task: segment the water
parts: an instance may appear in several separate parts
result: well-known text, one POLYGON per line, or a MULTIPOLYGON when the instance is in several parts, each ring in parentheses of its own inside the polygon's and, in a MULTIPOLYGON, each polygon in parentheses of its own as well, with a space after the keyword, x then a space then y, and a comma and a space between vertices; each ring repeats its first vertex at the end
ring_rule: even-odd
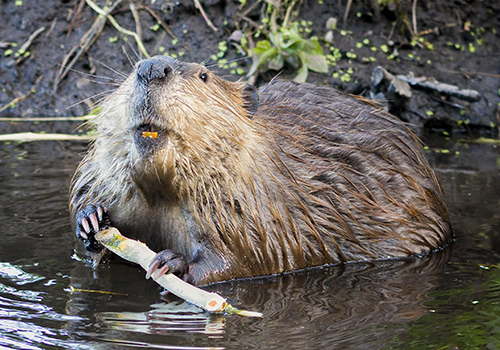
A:
POLYGON ((227 297, 232 305, 265 313, 263 320, 235 316, 209 315, 172 297, 162 301, 156 283, 144 280, 144 273, 135 266, 118 263, 103 265, 94 271, 71 258, 74 244, 67 205, 69 182, 85 148, 85 144, 64 142, 11 143, 0 146, 0 349, 117 349, 138 348, 161 349, 367 349, 500 349, 500 270, 493 265, 500 263, 500 147, 467 143, 431 144, 430 160, 445 188, 457 240, 453 248, 424 259, 372 264, 355 264, 266 279, 225 283, 208 288, 227 297), (99 290, 107 293, 93 293, 79 290, 99 290))

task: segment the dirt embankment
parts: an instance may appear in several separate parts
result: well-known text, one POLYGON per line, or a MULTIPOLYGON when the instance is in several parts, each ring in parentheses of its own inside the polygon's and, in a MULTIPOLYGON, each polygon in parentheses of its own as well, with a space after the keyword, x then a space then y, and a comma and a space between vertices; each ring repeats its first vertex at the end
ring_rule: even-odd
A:
MULTIPOLYGON (((311 34, 319 37, 325 53, 333 63, 329 68, 329 74, 309 73, 308 81, 336 86, 349 92, 387 100, 389 108, 403 119, 414 124, 416 129, 432 128, 449 133, 498 136, 500 101, 500 4, 497 0, 443 1, 416 1, 415 11, 402 11, 397 8, 382 8, 378 19, 368 1, 353 1, 345 24, 346 7, 337 1, 313 0, 300 4, 299 20, 304 20, 311 34), (402 92, 389 76, 382 74, 382 81, 374 87, 373 72, 379 65, 391 74, 428 78, 463 89, 459 94, 438 92, 435 87, 415 86, 402 92), (337 18, 336 29, 327 28, 326 24, 330 18, 337 18), (421 34, 413 42, 408 32, 421 34), (400 21, 407 17, 407 27, 400 21)), ((20 0, 0 2, 0 109, 16 98, 18 102, 1 110, 0 117, 75 116, 87 114, 106 93, 113 90, 142 55, 133 38, 119 33, 109 21, 87 41, 88 49, 78 57, 64 78, 58 79, 64 58, 73 59, 78 51, 77 45, 85 41, 85 35, 98 21, 98 15, 82 0, 50 0, 44 1, 20 0), (31 43, 27 49, 20 50, 26 42, 31 43)), ((187 61, 205 62, 219 53, 219 63, 211 61, 219 72, 234 80, 242 77, 230 71, 248 72, 252 60, 244 58, 236 45, 229 43, 221 55, 221 42, 226 41, 237 30, 251 30, 260 20, 260 4, 247 11, 255 1, 248 0, 244 8, 235 0, 206 0, 201 2, 208 18, 212 20, 217 31, 212 30, 191 0, 175 1, 134 1, 135 11, 131 10, 130 1, 122 0, 111 13, 123 28, 136 31, 139 22, 145 47, 151 55, 168 53, 187 61), (168 25, 168 33, 158 22, 168 25), (220 62, 221 57, 234 64, 220 62)), ((2 129, 12 132, 34 130, 70 132, 76 127, 67 123, 17 124, 1 122, 2 129)), ((276 72, 267 72, 260 75, 257 84, 269 79, 276 72)), ((292 79, 297 73, 287 67, 281 76, 292 79)), ((437 85, 445 90, 451 87, 437 85)))

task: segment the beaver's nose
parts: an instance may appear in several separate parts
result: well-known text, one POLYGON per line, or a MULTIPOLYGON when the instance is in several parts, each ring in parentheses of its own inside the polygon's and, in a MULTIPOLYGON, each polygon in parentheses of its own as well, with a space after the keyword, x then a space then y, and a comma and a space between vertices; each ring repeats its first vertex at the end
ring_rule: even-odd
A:
POLYGON ((176 61, 174 58, 167 56, 156 56, 149 59, 143 60, 138 63, 136 67, 136 71, 137 77, 145 83, 149 83, 155 80, 160 80, 168 77, 171 73, 174 65, 176 61))

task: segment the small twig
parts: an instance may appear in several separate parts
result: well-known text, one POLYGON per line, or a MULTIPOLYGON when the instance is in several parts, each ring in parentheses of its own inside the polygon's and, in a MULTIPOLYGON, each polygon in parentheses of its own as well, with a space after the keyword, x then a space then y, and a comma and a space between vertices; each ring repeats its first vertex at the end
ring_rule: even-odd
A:
POLYGON ((0 122, 51 122, 70 121, 68 122, 75 121, 87 121, 95 118, 97 116, 95 115, 84 115, 86 116, 70 117, 44 117, 22 118, 0 118, 0 122))
POLYGON ((133 16, 135 23, 137 36, 138 36, 141 42, 142 42, 142 28, 139 15, 136 7, 134 3, 132 1, 129 6, 133 16))
POLYGON ((72 12, 71 16, 68 18, 68 22, 71 18, 71 20, 67 27, 67 37, 69 37, 74 29, 77 27, 77 23, 78 18, 81 14, 82 11, 85 4, 85 0, 79 0, 78 3, 75 2, 73 10, 70 10, 70 14, 72 12))
POLYGON ((28 39, 17 51, 17 53, 21 56, 16 60, 16 64, 19 64, 25 57, 24 55, 38 35, 42 33, 45 29, 45 27, 40 27, 31 34, 28 39))
MULTIPOLYGON (((178 39, 172 31, 159 15, 157 15, 152 9, 145 5, 142 5, 140 8, 145 10, 150 13, 151 16, 155 18, 160 25, 174 40, 179 41, 178 39)), ((180 43, 187 51, 191 51, 189 47, 184 44, 185 43, 180 42, 180 43)))
POLYGON ((387 41, 390 41, 391 40, 396 28, 397 22, 395 22, 397 21, 393 22, 391 30, 389 35, 387 39, 387 41))
POLYGON ((347 23, 347 19, 349 14, 352 3, 352 0, 348 0, 346 8, 344 15, 343 21, 345 25, 347 23))
POLYGON ((377 0, 370 0, 370 6, 373 12, 373 17, 376 23, 380 21, 380 8, 379 1, 377 0))
POLYGON ((430 34, 439 34, 439 30, 436 26, 436 28, 434 28, 426 30, 423 31, 418 33, 417 35, 420 36, 424 36, 430 34))
POLYGON ((292 1, 292 2, 288 7, 285 14, 285 17, 283 21, 283 28, 287 28, 288 26, 288 22, 290 18, 291 14, 291 10, 292 11, 294 6, 295 6, 296 1, 292 1))
POLYGON ((459 74, 467 76, 472 75, 478 75, 487 76, 491 77, 500 78, 500 76, 499 74, 495 74, 483 72, 468 71, 464 72, 465 71, 460 71, 452 70, 444 68, 437 68, 440 70, 450 73, 455 74, 459 74))
POLYGON ((260 1, 256 1, 251 5, 242 13, 237 16, 245 17, 257 6, 261 3, 260 1))
POLYGON ((207 16, 204 10, 199 1, 200 0, 194 0, 195 6, 200 12, 205 20, 207 24, 213 31, 217 31, 218 30, 213 24, 207 16))
POLYGON ((38 133, 26 132, 24 133, 4 134, 0 135, 0 141, 19 141, 23 142, 40 141, 85 141, 92 140, 92 138, 88 136, 83 136, 66 134, 44 133, 38 133))
MULTIPOLYGON (((500 140, 496 139, 485 138, 481 137, 482 138, 472 139, 462 139, 458 141, 461 143, 468 143, 481 144, 500 145, 500 140)), ((498 266, 496 265, 489 265, 497 268, 498 266)), ((480 264, 483 265, 487 265, 485 264, 480 264)))
POLYGON ((144 56, 149 58, 150 56, 147 51, 141 39, 136 32, 133 32, 122 27, 118 23, 106 8, 102 9, 98 6, 91 0, 86 0, 86 2, 94 11, 108 19, 117 30, 123 34, 131 36, 135 39, 138 46, 140 50, 144 56))
POLYGON ((254 21, 248 17, 247 16, 237 15, 239 19, 240 19, 247 22, 250 25, 255 28, 258 28, 260 25, 261 24, 255 21, 254 21))
MULTIPOLYGON (((154 280, 173 294, 185 300, 190 303, 210 312, 225 313, 234 313, 245 316, 254 317, 262 317, 262 313, 239 310, 234 308, 226 302, 226 299, 215 293, 211 293, 196 287, 190 284, 170 273, 158 277, 154 280)), ((138 264, 146 270, 148 269, 150 263, 157 254, 149 249, 144 243, 124 237, 116 228, 110 228, 96 234, 95 238, 108 249, 114 253, 127 260, 138 264)))
MULTIPOLYGON (((500 266, 498 265, 491 264, 485 263, 476 263, 458 262, 450 262, 446 263, 449 265, 468 266, 474 266, 482 268, 499 268, 500 266)), ((475 140, 465 139, 461 139, 457 141, 460 142, 472 142, 475 140)))
POLYGON ((467 109, 465 106, 450 102, 450 101, 445 100, 441 98, 437 98, 431 97, 430 99, 435 102, 450 106, 461 110, 465 110, 467 109))
POLYGON ((412 13, 413 31, 413 35, 417 35, 418 32, 417 27, 416 10, 416 8, 417 0, 414 0, 413 2, 412 9, 412 13))
POLYGON ((45 38, 48 38, 53 31, 55 27, 55 26, 57 23, 57 16, 52 22, 50 26, 48 31, 45 34, 45 38))
POLYGON ((128 294, 123 293, 119 293, 107 291, 99 290, 86 289, 76 288, 70 285, 68 291, 72 294, 78 292, 92 293, 101 294, 111 295, 122 296, 128 296, 128 294))
POLYGON ((21 101, 28 97, 29 96, 34 92, 32 91, 30 91, 30 92, 20 97, 15 98, 11 101, 2 107, 0 108, 0 112, 1 112, 8 108, 12 106, 13 107, 16 103, 21 101))

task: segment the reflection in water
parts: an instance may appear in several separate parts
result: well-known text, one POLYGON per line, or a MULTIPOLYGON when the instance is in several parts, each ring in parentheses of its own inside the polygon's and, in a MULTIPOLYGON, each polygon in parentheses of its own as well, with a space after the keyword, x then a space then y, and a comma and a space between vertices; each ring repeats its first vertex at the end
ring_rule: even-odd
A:
POLYGON ((489 145, 453 145, 446 154, 437 152, 428 154, 445 188, 457 240, 452 249, 422 259, 346 265, 269 278, 230 282, 211 286, 206 289, 220 293, 234 306, 263 312, 263 319, 208 314, 172 297, 162 301, 159 288, 154 282, 144 279, 144 272, 135 266, 116 262, 101 265, 95 271, 71 259, 74 243, 67 207, 69 181, 85 147, 81 144, 44 142, 29 144, 14 144, 0 148, 0 218, 2 222, 0 246, 0 348, 19 349, 128 349, 133 348, 170 349, 377 349, 385 348, 412 349, 453 347, 491 349, 500 348, 500 270, 480 268, 479 264, 499 264, 500 242, 500 151, 489 145), (80 289, 115 293, 68 292, 68 286, 80 289))
POLYGON ((170 302, 159 302, 161 289, 153 282, 145 279, 145 272, 135 266, 117 263, 101 265, 94 271, 82 263, 78 263, 71 273, 71 286, 78 290, 85 291, 70 293, 66 307, 67 313, 81 317, 74 322, 69 322, 64 326, 69 333, 78 338, 105 341, 108 348, 112 344, 119 346, 141 347, 167 349, 175 348, 184 349, 219 349, 210 344, 211 339, 223 338, 225 317, 221 315, 211 315, 196 307, 181 301, 173 296, 165 296, 170 302), (88 319, 93 320, 93 324, 89 327, 88 319), (101 293, 97 291, 112 291, 112 293, 101 293), (190 345, 186 346, 185 340, 189 340, 190 345))
MULTIPOLYGON (((120 311, 94 312, 100 339, 119 344, 149 343, 153 348, 162 344, 172 346, 230 347, 235 348, 242 344, 247 348, 280 348, 285 344, 292 346, 306 341, 316 348, 327 347, 349 348, 372 344, 376 347, 381 344, 381 340, 395 336, 408 329, 405 324, 417 319, 428 313, 430 309, 423 303, 429 299, 427 294, 438 286, 439 278, 446 264, 450 250, 426 258, 364 264, 352 264, 342 267, 333 267, 280 277, 238 281, 214 285, 207 288, 229 298, 230 303, 247 309, 262 311, 265 319, 253 319, 236 316, 209 315, 197 308, 174 299, 167 303, 155 303, 143 311, 129 311, 150 300, 158 299, 157 289, 143 295, 142 304, 128 298, 87 293, 77 293, 71 296, 67 309, 76 310, 82 315, 111 307, 120 311)), ((116 276, 133 267, 116 264, 103 270, 99 269, 93 280, 88 274, 89 268, 74 269, 72 278, 79 288, 88 288, 82 280, 99 290, 105 286, 118 285, 116 276)), ((128 283, 135 286, 145 283, 144 274, 140 272, 136 274, 128 274, 128 283)), ((81 335, 88 331, 87 322, 76 322, 71 325, 71 332, 81 335)))
POLYGON ((0 346, 5 346, 11 349, 43 349, 47 346, 54 346, 77 349, 86 349, 85 345, 73 342, 65 331, 58 329, 57 324, 79 320, 75 317, 58 313, 44 303, 44 293, 37 291, 16 288, 12 284, 23 286, 42 280, 44 277, 34 276, 24 272, 18 267, 3 262, 0 266, 0 320, 0 346))
POLYGON ((209 315, 200 311, 198 307, 179 301, 177 302, 163 303, 153 304, 150 311, 144 312, 106 312, 96 314, 97 319, 105 324, 109 328, 117 330, 137 332, 149 334, 165 334, 172 332, 202 333, 208 335, 213 338, 221 336, 224 332, 225 318, 221 315, 209 315))
POLYGON ((238 291, 238 305, 252 305, 251 309, 256 309, 260 304, 266 320, 265 327, 257 323, 253 324, 261 335, 257 341, 247 332, 237 335, 254 344, 255 348, 264 347, 278 348, 284 340, 290 345, 300 343, 307 339, 307 343, 314 348, 350 349, 355 348, 380 348, 385 340, 407 330, 407 323, 417 319, 429 311, 424 303, 427 298, 427 293, 437 287, 439 281, 438 277, 447 258, 444 254, 438 254, 431 258, 413 261, 400 261, 369 264, 353 264, 340 268, 330 268, 318 273, 281 277, 272 284, 262 281, 262 293, 257 300, 251 300, 256 294, 249 295, 250 286, 232 284, 238 291), (274 336, 276 334, 286 334, 286 338, 274 336))
POLYGON ((4 278, 8 278, 12 281, 19 285, 21 285, 38 281, 44 279, 43 277, 34 275, 35 274, 30 274, 25 272, 20 268, 9 263, 0 263, 0 277, 4 278))

